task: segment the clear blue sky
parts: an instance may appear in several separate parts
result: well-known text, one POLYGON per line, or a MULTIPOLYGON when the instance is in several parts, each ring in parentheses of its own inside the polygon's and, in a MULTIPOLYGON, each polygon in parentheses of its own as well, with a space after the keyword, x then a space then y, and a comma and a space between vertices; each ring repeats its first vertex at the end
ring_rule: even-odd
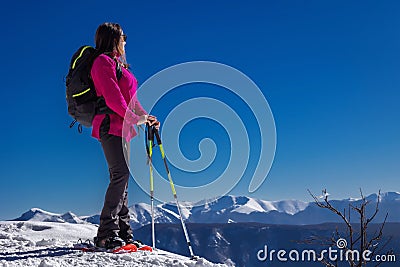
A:
MULTIPOLYGON (((3 4, 0 13, 2 29, 1 100, 1 130, 0 219, 12 219, 33 206, 60 213, 70 210, 82 216, 100 212, 107 183, 108 173, 99 143, 91 137, 88 129, 81 135, 67 127, 71 120, 66 111, 64 80, 72 53, 82 44, 93 44, 95 30, 101 22, 111 21, 120 23, 128 37, 126 51, 140 84, 162 69, 179 63, 197 60, 215 61, 235 67, 251 78, 262 91, 273 112, 277 133, 277 149, 274 163, 267 179, 257 192, 251 194, 247 191, 251 169, 230 194, 251 196, 268 200, 297 199, 311 201, 306 189, 319 193, 321 189, 327 188, 334 198, 357 197, 360 186, 366 194, 382 191, 400 191, 400 124, 400 3, 396 1, 312 1, 234 1, 152 1, 144 4, 137 1, 116 2, 104 1, 25 1, 3 4)), ((195 159, 197 150, 191 150, 204 136, 224 135, 223 129, 209 121, 194 121, 183 130, 182 152, 195 159)), ((130 180, 130 204, 148 201, 148 197, 130 180)), ((226 164, 223 153, 219 157, 214 171, 226 164)), ((191 96, 177 94, 173 100, 186 99, 191 96)), ((246 114, 246 107, 237 106, 238 113, 246 114)), ((159 117, 163 118, 163 106, 158 106, 159 117)), ((217 143, 225 146, 226 138, 217 143)))

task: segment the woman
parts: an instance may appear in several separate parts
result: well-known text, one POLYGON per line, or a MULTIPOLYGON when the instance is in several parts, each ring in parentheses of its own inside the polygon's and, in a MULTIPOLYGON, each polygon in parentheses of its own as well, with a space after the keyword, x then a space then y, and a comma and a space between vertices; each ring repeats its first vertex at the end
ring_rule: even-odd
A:
POLYGON ((125 46, 127 37, 118 23, 104 23, 99 26, 96 32, 95 41, 99 56, 94 60, 91 73, 97 94, 105 99, 106 105, 114 112, 110 114, 97 114, 93 121, 92 136, 100 140, 110 173, 110 182, 105 197, 104 205, 100 217, 100 224, 94 245, 104 248, 111 249, 130 243, 134 243, 132 231, 129 222, 130 220, 128 206, 127 190, 129 175, 129 169, 124 157, 128 152, 124 145, 137 134, 133 125, 148 123, 159 128, 159 123, 155 117, 147 114, 140 104, 136 97, 137 80, 128 69, 125 53, 125 46), (122 127, 124 120, 131 127, 122 127), (121 76, 117 78, 118 70, 122 71, 121 76), (117 68, 118 63, 122 68, 117 68))

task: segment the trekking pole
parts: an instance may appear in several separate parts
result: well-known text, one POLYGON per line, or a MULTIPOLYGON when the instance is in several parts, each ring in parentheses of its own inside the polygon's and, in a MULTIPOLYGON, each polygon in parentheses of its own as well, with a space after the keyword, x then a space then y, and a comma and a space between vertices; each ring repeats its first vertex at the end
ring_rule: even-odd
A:
POLYGON ((196 260, 199 258, 195 256, 193 252, 188 233, 185 224, 183 220, 182 214, 178 200, 177 195, 173 181, 170 173, 165 155, 165 154, 161 140, 158 130, 158 129, 153 126, 151 126, 155 135, 159 149, 160 149, 161 155, 164 162, 165 167, 168 177, 172 192, 173 193, 177 208, 182 226, 186 240, 189 250, 191 257, 191 259, 196 260))
POLYGON ((146 125, 146 132, 145 137, 147 141, 146 144, 146 149, 148 157, 149 170, 150 174, 150 191, 151 205, 152 231, 152 245, 153 251, 155 248, 155 230, 154 209, 154 181, 153 176, 152 155, 152 151, 154 140, 154 135, 152 127, 146 125))

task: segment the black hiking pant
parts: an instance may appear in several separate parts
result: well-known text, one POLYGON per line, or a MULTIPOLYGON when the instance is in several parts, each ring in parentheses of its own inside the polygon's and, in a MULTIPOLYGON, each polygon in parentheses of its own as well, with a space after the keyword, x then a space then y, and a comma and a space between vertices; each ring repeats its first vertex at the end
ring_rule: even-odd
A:
POLYGON ((107 189, 103 208, 100 217, 100 225, 98 229, 97 237, 100 239, 119 236, 123 239, 132 238, 132 231, 130 225, 130 219, 128 205, 128 184, 130 172, 127 164, 124 155, 128 155, 128 143, 123 144, 122 137, 108 134, 109 126, 109 118, 107 115, 100 128, 100 139, 103 151, 108 165, 110 176, 110 182, 107 189))

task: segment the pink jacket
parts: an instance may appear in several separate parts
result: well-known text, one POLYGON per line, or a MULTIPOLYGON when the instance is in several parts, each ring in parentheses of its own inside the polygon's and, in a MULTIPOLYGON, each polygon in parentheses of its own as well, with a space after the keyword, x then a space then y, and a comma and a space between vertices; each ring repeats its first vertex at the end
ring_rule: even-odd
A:
MULTIPOLYGON (((91 74, 96 90, 98 96, 103 96, 108 107, 113 110, 116 114, 109 114, 110 118, 110 128, 108 133, 114 135, 124 137, 128 141, 136 135, 136 131, 134 127, 139 120, 140 115, 147 114, 139 102, 136 93, 138 84, 136 79, 133 74, 124 68, 122 68, 122 76, 120 80, 117 80, 116 73, 116 63, 113 59, 106 55, 102 54, 95 59, 91 70, 91 74), (123 119, 130 126, 123 129, 123 119)), ((95 116, 93 121, 92 136, 100 140, 100 126, 106 115, 104 114, 99 114, 95 116)))

